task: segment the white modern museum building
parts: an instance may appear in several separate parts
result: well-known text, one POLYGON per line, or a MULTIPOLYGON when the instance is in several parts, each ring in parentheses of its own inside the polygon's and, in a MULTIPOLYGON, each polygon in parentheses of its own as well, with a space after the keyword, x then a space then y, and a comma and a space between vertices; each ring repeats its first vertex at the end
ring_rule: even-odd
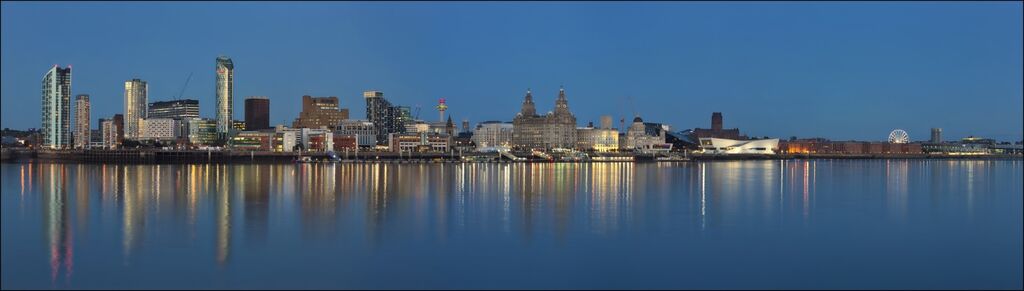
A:
POLYGON ((739 140, 716 138, 699 138, 700 142, 701 152, 707 154, 774 154, 778 148, 779 139, 743 140, 739 140))

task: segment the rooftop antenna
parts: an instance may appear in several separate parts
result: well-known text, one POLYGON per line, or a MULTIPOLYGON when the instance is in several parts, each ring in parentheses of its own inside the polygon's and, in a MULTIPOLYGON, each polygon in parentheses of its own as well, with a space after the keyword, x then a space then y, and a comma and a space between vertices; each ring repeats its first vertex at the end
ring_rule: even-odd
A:
POLYGON ((188 84, 193 73, 194 72, 190 72, 188 76, 184 85, 180 91, 178 96, 174 99, 179 100, 182 98, 183 94, 183 93, 187 87, 188 84))

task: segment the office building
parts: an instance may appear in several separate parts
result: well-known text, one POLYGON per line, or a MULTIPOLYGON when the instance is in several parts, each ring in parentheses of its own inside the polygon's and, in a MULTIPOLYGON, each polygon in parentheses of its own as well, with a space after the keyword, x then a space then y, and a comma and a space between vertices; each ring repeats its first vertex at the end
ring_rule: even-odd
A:
POLYGON ((124 118, 123 114, 114 114, 112 119, 116 130, 116 144, 119 148, 123 144, 125 132, 124 134, 124 118))
POLYGON ((355 138, 355 143, 361 147, 371 147, 376 145, 376 132, 374 124, 366 120, 355 120, 347 119, 342 121, 335 130, 336 136, 350 136, 355 138))
POLYGON ((183 127, 185 130, 184 135, 190 144, 194 146, 210 145, 216 143, 218 136, 216 125, 216 120, 203 118, 189 118, 184 121, 185 125, 183 127))
POLYGON ((217 133, 223 137, 231 131, 232 127, 233 82, 234 68, 233 61, 226 56, 219 56, 216 60, 216 72, 215 97, 216 95, 215 119, 217 122, 217 133))
POLYGON ((424 133, 390 133, 388 139, 388 146, 391 152, 447 152, 451 143, 452 137, 448 135, 422 132, 424 133))
POLYGON ((140 121, 140 128, 141 132, 138 138, 141 141, 148 141, 171 142, 176 141, 180 134, 180 121, 169 118, 149 118, 140 121))
POLYGON ((264 96, 250 96, 244 100, 245 129, 249 131, 266 129, 270 129, 270 122, 269 118, 270 108, 270 99, 264 96))
POLYGON ((113 118, 100 118, 99 121, 101 140, 102 144, 102 148, 107 149, 116 149, 119 145, 117 135, 117 129, 114 122, 113 118))
POLYGON ((941 134, 943 129, 939 128, 932 128, 931 131, 931 135, 930 142, 933 143, 941 143, 942 141, 941 134))
POLYGON ((334 140, 332 131, 328 129, 296 128, 286 128, 282 126, 278 126, 274 131, 280 134, 279 138, 286 139, 291 138, 295 143, 288 143, 293 146, 290 150, 286 144, 280 145, 274 145, 275 149, 279 147, 284 151, 291 151, 295 150, 300 151, 322 152, 333 151, 334 147, 333 142, 334 140))
POLYGON ((181 99, 179 100, 150 102, 146 118, 167 118, 174 119, 179 121, 190 118, 199 118, 199 101, 192 99, 181 99))
POLYGON ((276 132, 254 131, 240 131, 229 140, 229 147, 237 150, 254 151, 274 151, 273 143, 276 132))
MULTIPOLYGON (((606 152, 615 151, 619 148, 619 134, 617 129, 611 128, 595 128, 592 123, 585 127, 577 128, 577 137, 578 139, 576 149, 587 151, 606 152)), ((602 116, 602 122, 604 121, 602 116)))
POLYGON ((233 133, 243 131, 245 131, 245 122, 240 120, 232 120, 231 126, 231 130, 229 132, 233 133))
POLYGON ((125 82, 124 101, 124 130, 125 138, 130 139, 136 139, 141 135, 140 124, 141 120, 146 119, 148 111, 147 109, 148 99, 148 86, 147 82, 139 79, 133 79, 125 82))
POLYGON ((477 150, 483 151, 500 150, 509 149, 512 145, 514 128, 513 124, 509 122, 493 121, 486 121, 479 124, 473 132, 471 139, 476 146, 477 150))
POLYGON ((75 119, 74 142, 75 148, 83 149, 88 148, 91 141, 91 130, 90 107, 89 94, 80 94, 76 96, 75 105, 75 119))
POLYGON ((63 149, 71 146, 70 116, 71 72, 71 66, 64 68, 54 65, 46 74, 42 81, 42 107, 41 111, 42 129, 42 147, 52 149, 63 149))
POLYGON ((568 148, 574 148, 577 142, 576 119, 569 109, 564 88, 560 88, 554 111, 544 115, 538 115, 532 99, 532 93, 528 89, 520 112, 513 118, 513 145, 520 148, 539 149, 568 148))
POLYGON ((369 121, 374 124, 376 132, 376 141, 378 145, 385 145, 389 144, 390 140, 388 135, 392 133, 406 133, 404 124, 409 121, 410 115, 408 111, 393 105, 385 98, 383 93, 379 91, 365 91, 363 95, 366 102, 366 116, 369 121))
POLYGON ((314 97, 306 95, 302 97, 302 110, 299 115, 292 124, 292 128, 311 128, 318 129, 324 127, 331 129, 336 127, 344 120, 349 118, 349 112, 347 108, 340 108, 338 98, 334 96, 326 97, 314 97))

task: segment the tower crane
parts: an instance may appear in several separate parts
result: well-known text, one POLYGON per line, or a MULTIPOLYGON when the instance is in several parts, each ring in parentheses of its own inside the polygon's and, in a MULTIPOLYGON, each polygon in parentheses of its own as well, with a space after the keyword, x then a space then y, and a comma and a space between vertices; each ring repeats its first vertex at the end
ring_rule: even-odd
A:
POLYGON ((186 81, 180 91, 178 96, 174 99, 180 100, 182 98, 184 90, 186 89, 192 75, 192 72, 190 72, 186 80, 186 81))

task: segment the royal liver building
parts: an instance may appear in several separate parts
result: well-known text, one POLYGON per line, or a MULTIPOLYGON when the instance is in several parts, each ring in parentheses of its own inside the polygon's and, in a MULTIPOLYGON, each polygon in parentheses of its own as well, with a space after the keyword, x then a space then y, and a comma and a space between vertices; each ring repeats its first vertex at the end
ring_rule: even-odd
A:
POLYGON ((528 90, 523 103, 521 111, 513 120, 513 143, 515 147, 522 149, 533 149, 574 148, 577 139, 576 126, 576 118, 569 110, 564 88, 562 88, 556 101, 554 111, 544 115, 537 115, 531 92, 528 90))

